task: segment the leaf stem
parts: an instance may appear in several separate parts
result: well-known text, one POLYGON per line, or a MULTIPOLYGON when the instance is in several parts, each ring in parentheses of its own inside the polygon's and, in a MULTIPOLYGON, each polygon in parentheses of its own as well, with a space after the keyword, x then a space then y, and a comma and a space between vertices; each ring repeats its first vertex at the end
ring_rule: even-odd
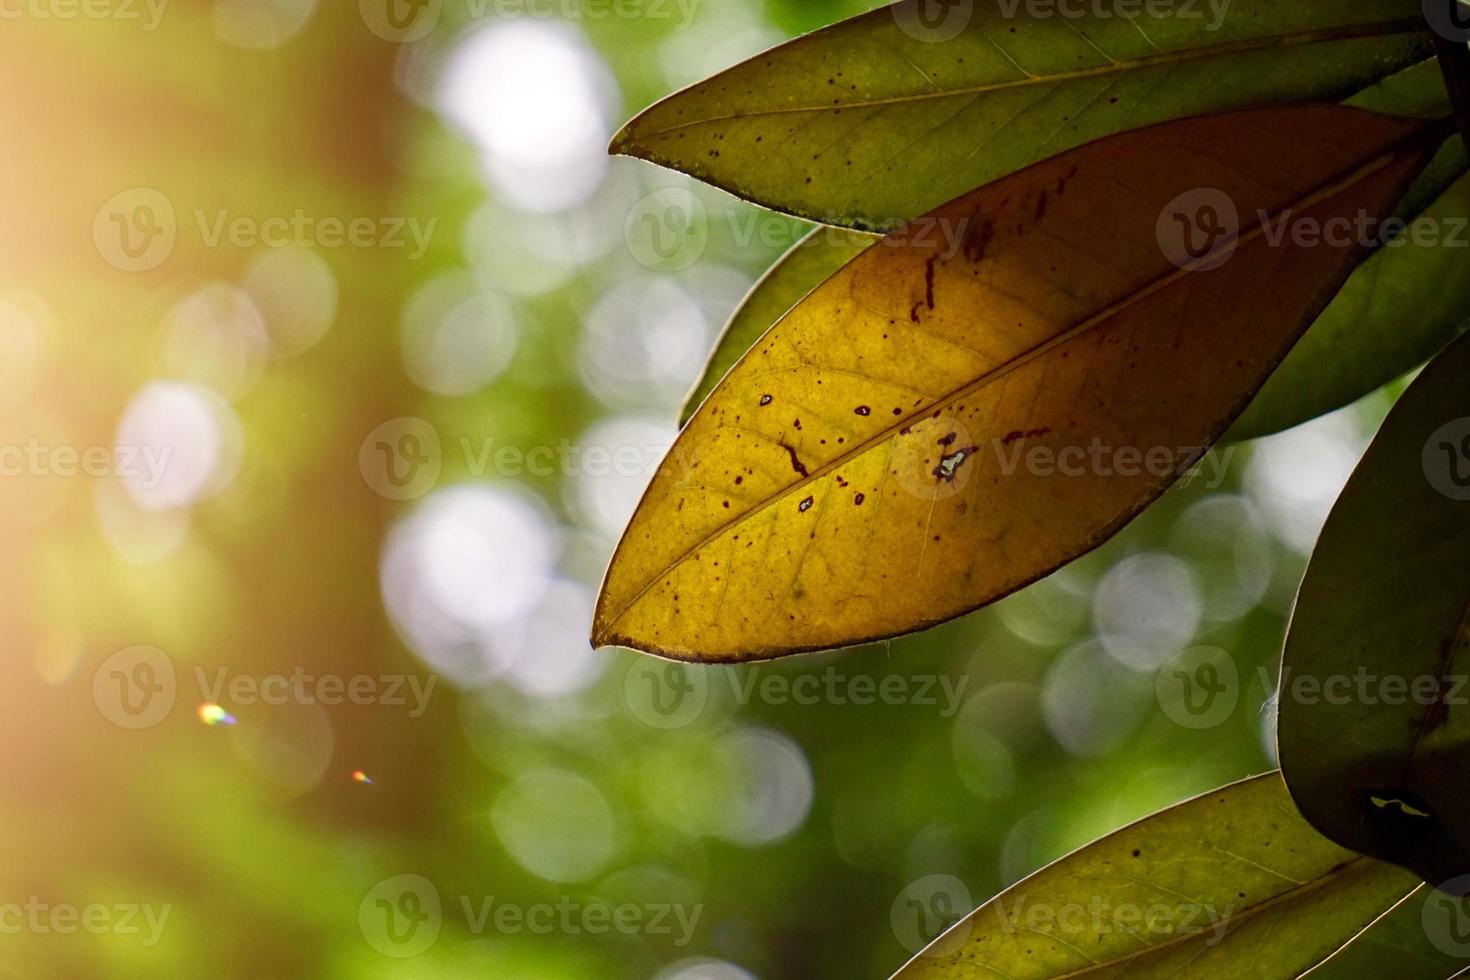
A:
POLYGON ((1455 42, 1436 34, 1434 40, 1438 61, 1453 103, 1455 115, 1462 138, 1470 150, 1470 47, 1463 43, 1455 42))

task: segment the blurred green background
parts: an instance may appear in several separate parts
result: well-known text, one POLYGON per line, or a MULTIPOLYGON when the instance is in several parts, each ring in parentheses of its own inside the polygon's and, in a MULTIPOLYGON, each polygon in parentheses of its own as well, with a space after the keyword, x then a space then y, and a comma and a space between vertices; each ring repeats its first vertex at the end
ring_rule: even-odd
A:
MULTIPOLYGON (((28 0, 5 7, 0 135, 7 163, 0 234, 0 541, 0 671, 0 970, 16 977, 312 977, 727 980, 886 977, 951 918, 1062 853, 1149 811, 1272 765, 1270 690, 1288 605, 1318 527, 1387 405, 1387 394, 1292 432, 1222 452, 1102 550, 994 608, 923 635, 849 653, 702 671, 586 646, 597 581, 721 325, 754 280, 805 228, 649 165, 604 155, 613 130, 649 102, 774 43, 866 8, 832 0, 392 0, 153 0, 28 0), (1179 654, 1204 645, 1226 678, 1206 717, 1181 706, 1179 654), (229 717, 206 725, 205 702, 229 717)), ((1419 967, 1409 940, 1382 953, 1397 968, 1419 967)))

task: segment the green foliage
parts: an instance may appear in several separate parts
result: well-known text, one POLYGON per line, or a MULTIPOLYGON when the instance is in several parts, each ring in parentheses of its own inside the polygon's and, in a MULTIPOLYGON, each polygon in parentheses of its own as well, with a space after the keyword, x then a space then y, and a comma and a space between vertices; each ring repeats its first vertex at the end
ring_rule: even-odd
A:
MULTIPOLYGON (((612 146, 810 221, 894 232, 876 245, 818 228, 776 263, 735 312, 679 419, 684 431, 628 528, 604 583, 593 637, 684 660, 739 661, 842 646, 929 626, 1001 596, 1097 546, 1181 473, 1149 489, 1097 473, 1042 477, 973 463, 981 479, 948 488, 980 448, 1102 434, 1141 453, 1160 445, 1200 445, 1277 433, 1368 395, 1435 354, 1470 320, 1470 288, 1458 265, 1470 195, 1463 137, 1470 142, 1470 105, 1452 104, 1439 70, 1457 71, 1464 58, 1414 64, 1429 48, 1419 5, 1387 2, 1300 6, 1241 3, 1220 35, 1090 15, 1011 22, 1000 4, 934 19, 919 3, 899 2, 768 51, 656 104, 629 123, 612 146), (1380 116, 1285 107, 1210 117, 1222 109, 1346 97, 1380 116), (945 222, 964 225, 962 267, 923 236, 945 222), (1320 230, 1358 217, 1360 233, 1332 243, 1320 230), (936 443, 905 478, 909 441, 936 443), (1182 226, 1184 258, 1171 255, 1170 220, 1182 226)), ((950 929, 897 975, 902 978, 1101 976, 1345 976, 1391 958, 1414 976, 1447 976, 1455 946, 1430 924, 1454 899, 1427 889, 1395 911, 1422 878, 1456 895, 1470 891, 1470 833, 1456 807, 1466 788, 1464 712, 1455 708, 1470 582, 1459 570, 1470 530, 1469 341, 1456 341, 1431 363, 1392 412, 1329 519, 1302 586, 1281 672, 1279 733, 1283 771, 1211 792, 1109 835, 1006 890, 950 929), (1140 905, 1161 895, 1225 912, 1214 939, 1163 914, 1157 931, 1016 922, 1021 908, 1140 905), (1322 699, 1324 677, 1424 680, 1422 697, 1322 699)))
POLYGON ((1008 3, 961 3, 936 26, 924 0, 905 0, 832 26, 754 58, 648 108, 616 136, 612 149, 682 170, 757 203, 825 223, 884 231, 1021 167, 1110 133, 1195 114, 1281 101, 1336 99, 1428 55, 1431 46, 1418 3, 1407 0, 1354 0, 1329 4, 1283 4, 1269 0, 1235 0, 1223 22, 1206 31, 1192 18, 1139 20, 1121 16, 1054 16, 1031 19, 1008 3))
POLYGON ((1451 881, 1470 872, 1470 829, 1463 816, 1466 726, 1462 656, 1466 644, 1470 581, 1461 558, 1470 536, 1465 516, 1467 476, 1460 469, 1470 430, 1465 380, 1470 369, 1470 337, 1455 341, 1420 374, 1391 412, 1330 515, 1302 585, 1284 653, 1279 711, 1279 754, 1295 799, 1312 824, 1344 846, 1410 867, 1432 883, 1461 892, 1470 891, 1470 881, 1451 881))
POLYGON ((1279 774, 1272 773, 1227 786, 1134 823, 1054 863, 1006 890, 966 917, 896 975, 895 980, 975 980, 1000 973, 1013 977, 1240 978, 1300 975, 1325 960, 1418 887, 1415 877, 1330 844, 1294 813, 1279 774))

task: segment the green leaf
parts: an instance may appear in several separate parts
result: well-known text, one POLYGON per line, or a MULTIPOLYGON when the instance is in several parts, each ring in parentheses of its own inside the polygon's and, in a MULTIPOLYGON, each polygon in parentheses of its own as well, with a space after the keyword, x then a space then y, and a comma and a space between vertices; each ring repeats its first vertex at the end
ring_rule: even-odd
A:
POLYGON ((879 239, 864 233, 825 227, 814 230, 783 255, 752 288, 725 327, 701 376, 682 407, 679 422, 681 429, 728 371, 767 330, 810 291, 879 239))
POLYGON ((1111 133, 1196 114, 1286 101, 1337 100, 1430 54, 1431 45, 1417 0, 1341 0, 1331 3, 1282 3, 1277 0, 1233 0, 1216 26, 1209 4, 1192 7, 1199 16, 1132 17, 1092 4, 1079 5, 1086 15, 1030 17, 1024 0, 988 0, 950 5, 940 28, 926 26, 925 0, 903 0, 779 46, 663 100, 634 119, 613 140, 612 150, 681 170, 751 201, 827 224, 886 230, 1024 166, 1111 133))
POLYGON ((1446 928, 1459 911, 1446 907, 1453 900, 1431 888, 1421 886, 1414 894, 1374 924, 1360 936, 1310 973, 1310 980, 1361 980, 1366 977, 1391 977, 1395 980, 1441 980, 1455 975, 1470 961, 1470 943, 1465 943, 1463 931, 1457 935, 1446 928))
MULTIPOLYGON (((1344 846, 1410 867, 1437 886, 1470 872, 1470 816, 1465 807, 1465 789, 1470 773, 1470 710, 1466 708, 1465 652, 1470 643, 1470 446, 1470 337, 1461 337, 1430 363, 1393 408, 1329 515, 1302 583, 1285 646, 1279 697, 1278 752, 1288 784, 1303 813, 1321 831, 1344 846)), ((1470 883, 1459 882, 1454 891, 1470 890, 1470 883)))
MULTIPOLYGON (((1428 231, 1406 233, 1360 266, 1228 433, 1231 439, 1248 439, 1280 431, 1349 404, 1426 361, 1470 322, 1470 277, 1463 273, 1470 247, 1470 181, 1465 143, 1457 138, 1448 140, 1402 201, 1396 216, 1415 222, 1428 231)), ((1442 115, 1449 101, 1437 63, 1432 60, 1393 76, 1348 102, 1363 108, 1403 115, 1442 115)))
POLYGON ((1076 851, 1009 888, 959 922, 895 975, 895 980, 975 980, 1000 977, 1022 980, 1069 977, 1191 978, 1268 980, 1295 978, 1325 959, 1412 892, 1420 884, 1415 877, 1391 866, 1353 854, 1320 837, 1297 813, 1277 772, 1241 781, 1152 815, 1076 851))

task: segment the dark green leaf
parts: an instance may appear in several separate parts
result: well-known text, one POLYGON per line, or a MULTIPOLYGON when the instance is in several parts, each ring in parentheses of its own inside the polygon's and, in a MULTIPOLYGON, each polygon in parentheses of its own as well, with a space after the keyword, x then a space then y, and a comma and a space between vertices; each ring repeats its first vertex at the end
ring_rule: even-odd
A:
POLYGON ((1395 980, 1442 980, 1455 974, 1470 961, 1470 940, 1455 920, 1458 911, 1445 907, 1453 900, 1429 887, 1421 886, 1413 895, 1375 923, 1359 937, 1310 973, 1310 980, 1361 980, 1366 977, 1391 977, 1395 980))
MULTIPOLYGON (((1413 185, 1398 209, 1397 218, 1414 222, 1409 231, 1360 266, 1232 428, 1229 438, 1247 439, 1280 431, 1348 404, 1423 363, 1470 321, 1470 276, 1462 274, 1470 251, 1470 181, 1465 144, 1457 137, 1446 142, 1433 162, 1413 185)), ((1348 101, 1362 108, 1403 115, 1440 115, 1447 111, 1448 97, 1436 62, 1430 61, 1395 75, 1348 101)))
POLYGON ((1431 44, 1416 0, 1341 0, 1331 3, 1283 3, 1276 0, 1233 0, 1218 19, 1205 2, 1163 17, 1133 15, 1095 4, 1078 5, 1083 15, 1033 16, 1025 0, 980 0, 950 5, 936 27, 926 0, 903 0, 782 45, 691 87, 646 110, 617 135, 611 148, 683 171, 758 203, 824 223, 887 230, 1021 167, 1111 133, 1190 115, 1284 101, 1337 100, 1430 54, 1431 44))
MULTIPOLYGON (((1302 584, 1285 647, 1279 698, 1279 754, 1293 797, 1312 824, 1341 845, 1413 868, 1437 886, 1470 872, 1470 813, 1465 806, 1465 787, 1470 784, 1470 710, 1466 704, 1466 649, 1470 644, 1470 426, 1470 338, 1460 338, 1429 364, 1389 415, 1328 518, 1302 584)), ((1446 885, 1456 891, 1470 890, 1468 880, 1446 885)))

